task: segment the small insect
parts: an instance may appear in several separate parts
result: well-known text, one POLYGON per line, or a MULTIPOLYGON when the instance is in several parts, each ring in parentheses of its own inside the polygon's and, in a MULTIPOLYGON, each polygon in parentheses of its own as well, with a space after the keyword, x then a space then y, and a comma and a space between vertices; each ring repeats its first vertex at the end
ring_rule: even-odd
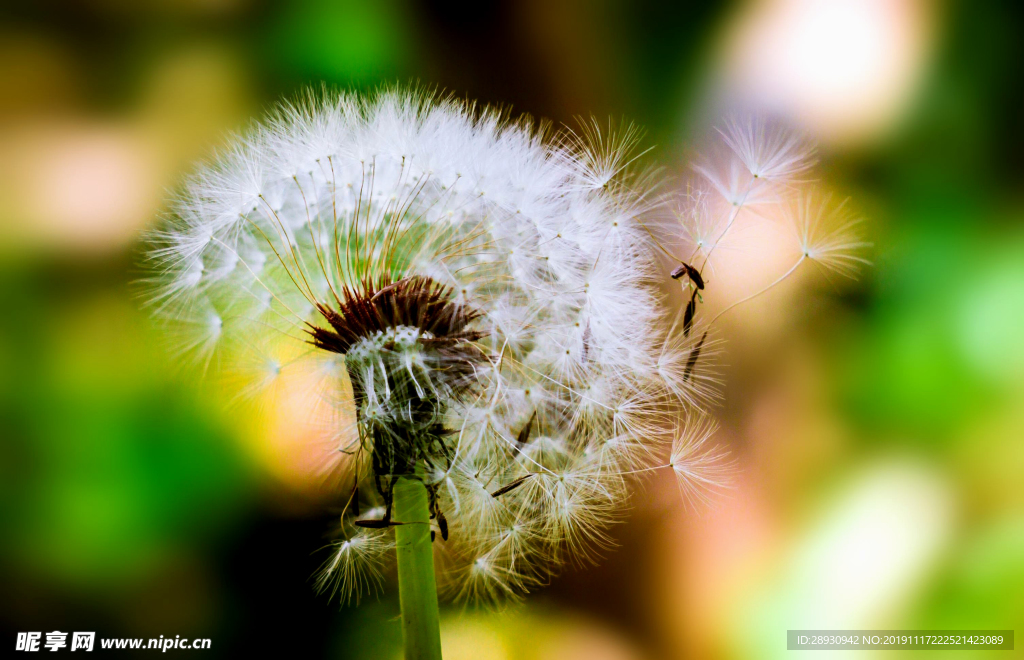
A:
POLYGON ((672 271, 670 275, 672 279, 679 279, 685 274, 693 283, 697 289, 702 290, 705 288, 705 284, 701 274, 696 268, 691 265, 681 261, 681 265, 672 271))
POLYGON ((521 485, 529 478, 533 476, 533 472, 513 481, 506 485, 491 493, 492 497, 496 498, 513 490, 521 485))

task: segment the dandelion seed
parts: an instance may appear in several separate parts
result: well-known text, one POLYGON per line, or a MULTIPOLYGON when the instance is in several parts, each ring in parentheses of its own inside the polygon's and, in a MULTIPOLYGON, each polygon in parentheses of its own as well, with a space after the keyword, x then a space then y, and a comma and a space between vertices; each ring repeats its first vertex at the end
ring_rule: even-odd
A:
POLYGON ((787 216, 793 224, 799 244, 800 253, 809 260, 819 265, 826 270, 850 278, 854 277, 861 266, 871 263, 858 254, 871 245, 858 237, 857 230, 860 220, 848 209, 848 199, 836 204, 829 195, 819 196, 805 194, 789 205, 787 216))
POLYGON ((675 474, 684 499, 694 506, 708 505, 715 495, 728 485, 733 468, 729 462, 727 454, 709 443, 718 430, 718 426, 714 419, 704 414, 698 413, 683 420, 676 432, 669 464, 675 474))
POLYGON ((725 142, 742 162, 753 177, 779 183, 792 183, 798 181, 798 177, 807 173, 814 165, 815 148, 811 142, 797 133, 770 121, 764 116, 746 118, 732 117, 726 120, 725 127, 719 131, 725 142))
POLYGON ((382 568, 388 556, 393 549, 393 541, 383 532, 375 530, 363 530, 331 545, 332 554, 322 565, 316 577, 315 587, 318 591, 327 592, 332 596, 339 592, 343 599, 358 602, 361 596, 378 589, 383 578, 382 568))

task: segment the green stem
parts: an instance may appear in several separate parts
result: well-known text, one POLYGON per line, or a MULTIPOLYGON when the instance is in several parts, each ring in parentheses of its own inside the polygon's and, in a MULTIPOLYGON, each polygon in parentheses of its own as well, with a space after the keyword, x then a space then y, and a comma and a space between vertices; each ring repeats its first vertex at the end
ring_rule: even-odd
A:
POLYGON ((428 494, 423 482, 417 479, 401 477, 393 488, 394 519, 401 524, 395 527, 400 600, 402 616, 402 625, 406 660, 441 660, 441 651, 438 606, 435 580, 429 518, 428 494))

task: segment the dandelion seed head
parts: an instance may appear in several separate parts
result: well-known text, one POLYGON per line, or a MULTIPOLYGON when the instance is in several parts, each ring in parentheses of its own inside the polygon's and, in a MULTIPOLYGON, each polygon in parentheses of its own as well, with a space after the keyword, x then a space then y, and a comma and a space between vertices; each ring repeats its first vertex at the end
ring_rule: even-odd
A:
MULTIPOLYGON (((393 535, 386 529, 352 529, 355 503, 365 516, 387 516, 394 476, 422 479, 449 524, 455 594, 488 600, 520 593, 551 575, 563 562, 584 560, 611 542, 606 529, 619 517, 626 492, 621 472, 654 460, 669 406, 699 398, 700 390, 680 368, 692 347, 663 339, 660 296, 652 285, 660 271, 642 217, 656 201, 651 173, 637 167, 637 131, 586 124, 576 131, 553 134, 528 121, 417 90, 388 89, 369 96, 320 94, 283 107, 188 181, 171 217, 150 239, 151 303, 156 315, 179 328, 181 346, 201 364, 229 374, 239 397, 264 398, 295 373, 317 373, 316 395, 348 422, 335 431, 343 472, 346 538, 333 546, 319 584, 355 598, 376 584, 393 535)), ((755 150, 734 136, 736 153, 757 165, 760 176, 787 179, 801 173, 797 147, 783 140, 769 153, 755 150)))

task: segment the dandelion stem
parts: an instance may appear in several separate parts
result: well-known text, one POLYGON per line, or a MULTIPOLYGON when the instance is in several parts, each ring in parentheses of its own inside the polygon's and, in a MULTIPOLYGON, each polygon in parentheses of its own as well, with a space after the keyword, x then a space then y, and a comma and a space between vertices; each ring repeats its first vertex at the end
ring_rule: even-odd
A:
POLYGON ((708 251, 701 267, 702 272, 715 249, 725 237, 733 225, 745 203, 753 187, 756 178, 752 178, 741 198, 733 205, 728 222, 711 247, 708 251))
POLYGON ((401 477, 393 489, 395 518, 403 523, 395 527, 398 576, 403 635, 406 660, 441 660, 441 652, 438 607, 429 520, 428 493, 422 481, 408 477, 401 477))
POLYGON ((630 475, 650 472, 663 469, 672 468, 672 463, 665 464, 641 468, 615 473, 616 476, 626 476, 630 475))
POLYGON ((802 254, 796 262, 782 275, 770 284, 762 289, 739 300, 722 309, 708 324, 710 326, 725 313, 737 306, 761 295, 765 293, 779 284, 793 273, 803 262, 808 255, 802 254))

